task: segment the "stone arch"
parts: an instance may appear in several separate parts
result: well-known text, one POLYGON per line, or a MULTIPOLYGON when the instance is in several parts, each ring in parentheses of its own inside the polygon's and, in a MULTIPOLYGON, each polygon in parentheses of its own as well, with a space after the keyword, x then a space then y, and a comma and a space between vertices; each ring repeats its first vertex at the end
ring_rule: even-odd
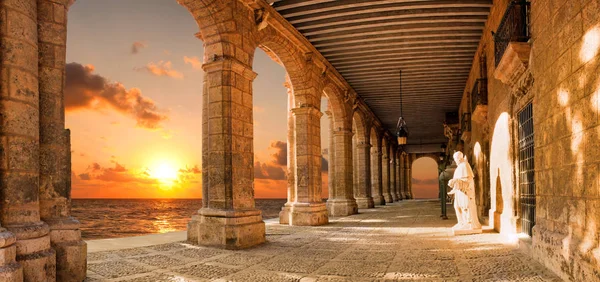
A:
POLYGON ((411 158, 410 163, 410 175, 407 176, 417 181, 411 181, 411 186, 409 189, 412 192, 413 198, 439 198, 439 183, 438 179, 439 173, 438 169, 439 165, 439 156, 434 154, 418 154, 413 158, 411 158), (414 168, 415 164, 421 163, 426 162, 430 164, 435 164, 431 166, 431 171, 425 173, 431 178, 423 179, 415 178, 414 176, 417 170, 414 168), (414 189, 412 186, 415 185, 420 185, 433 186, 432 190, 414 189), (426 183, 419 183, 424 182, 426 183))
POLYGON ((418 153, 414 155, 414 159, 413 157, 410 164, 412 166, 416 160, 423 158, 430 158, 434 160, 439 167, 441 160, 439 159, 440 155, 441 154, 435 153, 418 153))
POLYGON ((334 131, 347 130, 351 130, 352 126, 352 118, 349 114, 349 111, 351 111, 342 98, 343 92, 338 86, 330 82, 324 85, 322 93, 328 100, 334 119, 334 131))
POLYGON ((355 132, 358 143, 366 144, 370 144, 369 143, 370 136, 369 127, 366 120, 365 115, 362 111, 358 110, 354 110, 356 111, 353 111, 353 121, 356 131, 357 132, 355 132))

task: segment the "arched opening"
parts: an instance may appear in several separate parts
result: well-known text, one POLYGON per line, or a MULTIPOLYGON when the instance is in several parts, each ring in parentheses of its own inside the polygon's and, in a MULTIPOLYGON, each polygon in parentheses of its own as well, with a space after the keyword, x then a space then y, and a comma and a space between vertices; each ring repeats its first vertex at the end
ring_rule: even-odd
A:
POLYGON ((69 9, 68 16, 66 50, 66 74, 64 94, 65 124, 71 133, 71 175, 73 216, 82 223, 81 230, 84 239, 132 236, 181 230, 185 230, 190 217, 202 206, 201 202, 202 114, 201 110, 203 81, 202 58, 204 50, 202 42, 193 36, 198 30, 198 25, 187 9, 174 1, 152 1, 147 3, 119 2, 76 1, 69 9), (129 217, 119 213, 145 210, 144 216, 129 217), (112 214, 117 216, 104 218, 98 214, 112 214), (138 10, 133 21, 131 13, 132 9, 138 10), (118 198, 122 200, 106 200, 118 198))
POLYGON ((412 194, 414 199, 432 199, 439 198, 438 163, 430 157, 420 157, 412 163, 412 188, 412 194))
POLYGON ((287 185, 288 157, 289 113, 288 104, 293 97, 293 89, 285 70, 275 53, 265 47, 260 46, 255 51, 252 69, 257 74, 252 85, 252 98, 253 130, 246 134, 253 134, 253 149, 254 195, 256 208, 261 210, 263 219, 276 218, 287 199, 287 185))

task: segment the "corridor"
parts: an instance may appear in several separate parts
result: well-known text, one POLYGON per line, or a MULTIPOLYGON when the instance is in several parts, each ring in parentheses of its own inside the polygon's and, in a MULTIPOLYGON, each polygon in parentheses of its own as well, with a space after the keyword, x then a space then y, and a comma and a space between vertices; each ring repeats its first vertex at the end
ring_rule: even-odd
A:
POLYGON ((137 248, 88 253, 88 281, 266 281, 383 281, 406 280, 431 281, 561 281, 548 270, 518 250, 516 246, 506 242, 502 236, 496 233, 453 237, 449 232, 456 219, 452 213, 446 221, 440 220, 439 202, 411 200, 364 210, 360 214, 330 219, 330 225, 310 227, 280 225, 276 219, 266 221, 267 242, 251 249, 234 251, 201 247, 181 242, 137 248))

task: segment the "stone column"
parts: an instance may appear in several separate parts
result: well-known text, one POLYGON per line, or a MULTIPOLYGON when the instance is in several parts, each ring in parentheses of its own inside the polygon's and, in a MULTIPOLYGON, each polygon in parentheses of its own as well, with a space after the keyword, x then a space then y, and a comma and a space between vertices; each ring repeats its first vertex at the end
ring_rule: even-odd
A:
POLYGON ((374 208, 374 201, 371 195, 371 181, 370 158, 370 151, 371 145, 369 144, 361 143, 356 145, 357 149, 356 153, 357 159, 358 170, 357 171, 357 188, 355 192, 356 201, 359 208, 363 209, 370 208, 374 208))
POLYGON ((412 157, 411 155, 407 155, 407 168, 406 172, 407 186, 407 191, 408 199, 413 199, 412 190, 412 157))
POLYGON ((405 182, 405 173, 404 169, 405 165, 404 161, 405 157, 404 158, 404 153, 400 153, 402 154, 399 154, 398 168, 399 176, 399 180, 400 188, 399 186, 400 198, 401 200, 406 199, 405 188, 406 187, 405 182))
POLYGON ((396 174, 396 191, 395 189, 396 197, 397 201, 401 201, 403 198, 401 190, 402 188, 402 183, 401 181, 402 177, 401 164, 401 160, 398 153, 397 152, 393 155, 395 156, 396 174))
POLYGON ((334 163, 335 155, 333 130, 334 128, 334 122, 330 104, 328 104, 328 109, 325 113, 329 120, 329 129, 328 127, 329 134, 328 141, 329 145, 328 152, 328 198, 333 198, 333 193, 334 189, 333 189, 335 178, 335 167, 334 163))
MULTIPOLYGON (((22 268, 24 281, 55 281, 56 268, 55 263, 56 255, 50 244, 49 228, 47 224, 41 221, 39 201, 39 163, 40 159, 39 140, 39 95, 38 72, 37 0, 5 0, 0 3, 0 46, 0 201, 0 221, 9 233, 2 229, 1 250, 7 257, 1 257, 0 264, 9 264, 18 268, 18 266, 12 262, 16 251, 16 257, 22 268), (16 244, 11 234, 16 237, 16 244)), ((1 278, 7 277, 8 281, 18 279, 18 270, 8 269, 1 270, 1 278)))
POLYGON ((394 202, 398 201, 398 199, 396 193, 396 188, 397 184, 396 179, 396 160, 393 153, 395 151, 392 149, 389 157, 390 159, 390 187, 390 193, 392 201, 394 202))
POLYGON ((294 133, 293 148, 294 156, 293 163, 294 184, 291 190, 294 190, 287 195, 291 195, 280 213, 280 223, 292 225, 322 225, 328 223, 327 208, 321 197, 321 163, 320 128, 320 119, 322 114, 318 108, 314 106, 305 106, 291 109, 295 135, 294 133))
POLYGON ((371 190, 373 199, 375 205, 385 205, 385 200, 383 196, 382 189, 382 155, 380 149, 380 147, 376 145, 371 147, 371 190))
POLYGON ((253 141, 252 82, 256 75, 250 67, 228 57, 217 57, 216 60, 207 62, 202 66, 205 72, 203 98, 203 130, 202 139, 203 155, 202 160, 203 206, 188 224, 188 240, 196 244, 214 246, 230 249, 240 249, 263 243, 265 239, 265 225, 262 220, 261 211, 255 208, 253 184, 254 179, 253 162, 253 141))
MULTIPOLYGON (((382 190, 384 198, 386 203, 392 203, 393 199, 390 192, 390 161, 388 156, 388 152, 385 152, 382 157, 382 190)), ((387 148, 383 147, 382 148, 382 149, 387 151, 387 148)))
MULTIPOLYGON (((16 81, 14 85, 9 85, 9 76, 19 77, 22 72, 14 68, 28 63, 25 58, 19 57, 9 60, 8 57, 17 55, 17 50, 14 50, 15 46, 26 44, 17 34, 19 21, 13 21, 17 25, 10 28, 11 34, 8 33, 9 23, 5 20, 8 15, 14 20, 22 18, 26 21, 31 21, 22 14, 25 13, 31 16, 31 11, 24 11, 20 8, 17 12, 6 8, 17 5, 17 1, 11 1, 5 7, 4 3, 0 4, 0 14, 3 18, 0 22, 0 70, 0 116, 4 116, 7 106, 12 106, 15 102, 10 101, 11 97, 19 97, 19 94, 23 95, 26 90, 33 88, 37 89, 33 82, 27 83, 16 81), (14 49, 7 49, 6 46, 12 47, 14 49)), ((0 270, 0 281, 23 282, 23 268, 16 260, 17 247, 16 244, 16 236, 11 232, 0 226, 0 270)), ((0 119, 0 195, 4 194, 6 187, 2 181, 10 179, 9 162, 9 156, 18 161, 19 155, 16 151, 9 152, 9 147, 8 140, 12 138, 10 132, 6 132, 4 128, 6 123, 0 119)), ((30 64, 29 72, 21 75, 35 81, 37 73, 30 64)), ((27 47, 24 51, 28 51, 29 59, 33 60, 31 63, 37 62, 35 51, 27 47)), ((2 202, 0 202, 0 211, 4 211, 6 203, 3 196, 2 202)), ((19 129, 20 124, 13 124, 11 129, 15 130, 19 129)), ((17 103, 21 107, 27 107, 23 100, 24 103, 17 103)), ((13 115, 17 114, 14 110, 9 113, 13 115)), ((12 123, 18 122, 13 118, 12 123)), ((32 33, 29 37, 35 37, 32 33)), ((32 90, 31 95, 35 95, 32 90)), ((31 98, 24 100, 34 100, 31 98)), ((15 188, 13 183, 11 188, 15 188)))
POLYGON ((335 171, 335 180, 334 185, 331 189, 333 190, 332 197, 327 202, 327 208, 330 216, 345 216, 355 214, 358 212, 358 207, 355 199, 353 195, 353 177, 352 138, 353 134, 350 129, 339 129, 333 132, 334 139, 335 157, 334 161, 335 171))
POLYGON ((87 260, 87 244, 81 239, 80 223, 71 216, 71 162, 70 131, 65 129, 64 106, 65 66, 67 29, 66 29, 68 5, 67 1, 38 0, 38 32, 39 60, 40 142, 40 213, 42 220, 50 226, 50 237, 52 246, 56 252, 56 273, 58 281, 82 281, 86 278, 87 260))

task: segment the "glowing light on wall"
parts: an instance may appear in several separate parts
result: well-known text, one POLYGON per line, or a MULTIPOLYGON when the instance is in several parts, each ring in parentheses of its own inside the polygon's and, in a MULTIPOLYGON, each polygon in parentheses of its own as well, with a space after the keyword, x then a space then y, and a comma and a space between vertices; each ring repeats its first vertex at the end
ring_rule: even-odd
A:
POLYGON ((600 48, 600 26, 595 26, 587 31, 584 37, 584 41, 582 47, 580 51, 580 58, 583 62, 587 62, 593 59, 597 55, 600 48))
POLYGON ((478 142, 477 141, 474 147, 474 155, 477 161, 481 160, 480 159, 480 156, 482 152, 480 143, 478 142))
POLYGON ((513 195, 512 167, 511 154, 512 148, 510 130, 510 117, 508 113, 504 112, 498 118, 494 127, 490 153, 490 194, 491 198, 490 225, 497 229, 499 227, 501 233, 508 234, 514 234, 516 231, 516 227, 511 219, 513 214, 513 195), (493 213, 503 211, 497 223, 493 213), (498 199, 502 199, 501 207, 496 206, 498 199), (496 191, 498 191, 502 194, 498 196, 496 191))
POLYGON ((569 94, 568 90, 564 89, 559 89, 557 95, 558 93, 558 101, 561 106, 567 106, 569 102, 569 94))

